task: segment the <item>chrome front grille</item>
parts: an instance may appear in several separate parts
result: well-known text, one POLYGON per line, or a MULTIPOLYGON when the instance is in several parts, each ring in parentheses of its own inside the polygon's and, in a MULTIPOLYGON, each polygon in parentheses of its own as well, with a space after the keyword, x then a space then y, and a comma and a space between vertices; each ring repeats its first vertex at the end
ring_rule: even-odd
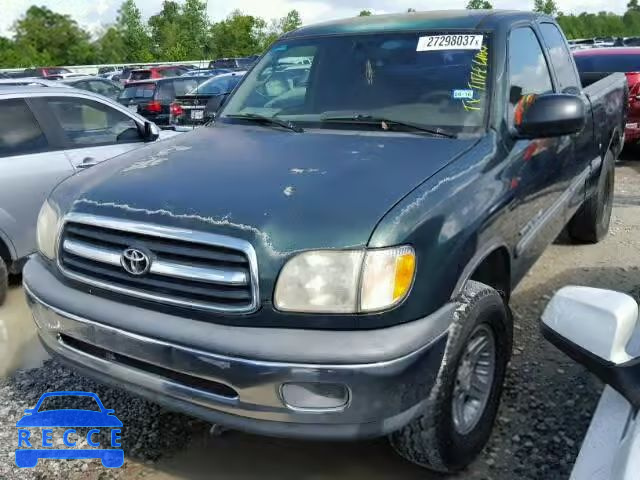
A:
POLYGON ((60 235, 58 251, 58 264, 63 274, 72 279, 121 294, 172 305, 226 313, 251 313, 258 308, 258 285, 256 256, 251 244, 243 240, 225 236, 117 219, 77 214, 71 214, 66 219, 60 235), (128 248, 143 252, 150 262, 143 274, 131 274, 123 266, 123 254, 128 248))

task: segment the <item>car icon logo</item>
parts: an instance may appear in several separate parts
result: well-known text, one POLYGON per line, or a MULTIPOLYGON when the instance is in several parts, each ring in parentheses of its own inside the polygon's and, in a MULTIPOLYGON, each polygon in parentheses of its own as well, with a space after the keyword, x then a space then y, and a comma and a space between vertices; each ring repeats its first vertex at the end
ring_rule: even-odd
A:
POLYGON ((121 255, 121 264, 125 271, 130 274, 136 276, 140 276, 145 274, 150 270, 151 264, 150 256, 142 250, 134 248, 126 248, 121 255))
MULTIPOLYGON (((122 422, 113 414, 114 410, 106 409, 96 394, 82 391, 48 392, 42 395, 33 409, 25 409, 25 415, 15 424, 18 428, 18 446, 15 451, 15 464, 21 468, 34 468, 40 459, 100 459, 105 468, 118 468, 124 464, 124 454, 120 441, 122 422), (98 410, 62 408, 47 410, 41 408, 44 402, 58 397, 82 397, 94 400, 98 410), (58 430, 65 429, 61 436, 62 442, 67 448, 54 448, 54 428, 58 430), (90 448, 75 448, 81 435, 77 429, 85 429, 90 428, 86 434, 86 443, 90 448), (101 430, 109 430, 109 445, 101 445, 101 430)), ((61 442, 55 442, 57 447, 61 442)))

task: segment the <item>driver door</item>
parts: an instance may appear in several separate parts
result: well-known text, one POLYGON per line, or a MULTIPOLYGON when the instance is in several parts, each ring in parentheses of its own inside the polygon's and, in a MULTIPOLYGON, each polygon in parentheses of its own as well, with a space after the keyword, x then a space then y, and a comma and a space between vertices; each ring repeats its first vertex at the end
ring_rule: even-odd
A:
POLYGON ((142 146, 144 139, 135 118, 105 103, 85 98, 73 97, 51 97, 46 99, 48 106, 53 117, 59 126, 66 145, 65 153, 76 171, 90 167, 108 159, 142 146))

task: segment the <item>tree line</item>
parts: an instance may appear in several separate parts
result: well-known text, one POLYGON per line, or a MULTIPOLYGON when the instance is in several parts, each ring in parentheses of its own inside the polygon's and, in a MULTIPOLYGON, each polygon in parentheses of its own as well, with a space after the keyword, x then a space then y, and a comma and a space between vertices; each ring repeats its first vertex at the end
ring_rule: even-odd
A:
MULTIPOLYGON (((183 4, 173 0, 164 0, 161 10, 145 22, 134 0, 125 0, 120 7, 115 23, 106 27, 94 38, 68 15, 59 14, 45 7, 32 6, 12 26, 13 38, 0 37, 0 68, 108 63, 141 63, 157 61, 174 61, 207 59, 253 55, 261 52, 283 33, 300 27, 302 22, 299 12, 293 9, 283 18, 267 20, 235 10, 222 21, 212 23, 207 14, 207 0, 185 0, 183 4)), ((640 35, 640 0, 630 0, 625 13, 621 16, 610 12, 572 14, 568 15, 561 12, 554 0, 534 0, 534 10, 556 16, 568 38, 614 37, 640 35)), ((493 9, 490 0, 468 0, 468 9, 493 9)), ((359 16, 368 16, 373 12, 363 9, 359 16)))
MULTIPOLYGON (((627 11, 622 15, 604 11, 595 14, 591 13, 569 14, 562 13, 554 0, 534 0, 534 11, 555 16, 558 22, 569 39, 604 37, 617 37, 640 36, 640 7, 639 0, 630 0, 627 6, 627 11)), ((489 9, 494 8, 489 0, 468 0, 467 9, 489 9)))
MULTIPOLYGON (((622 16, 611 12, 603 11, 596 14, 584 12, 579 14, 565 14, 559 10, 555 0, 534 0, 533 11, 554 16, 569 39, 604 37, 621 37, 640 36, 640 0, 630 0, 627 6, 627 10, 622 16)), ((493 5, 490 0, 468 0, 467 9, 492 9, 493 5)), ((372 15, 371 10, 362 10, 359 16, 367 16, 372 15)), ((416 11, 410 7, 409 12, 416 11)))
POLYGON ((119 9, 115 23, 106 27, 94 38, 69 15, 63 15, 41 6, 32 6, 12 26, 13 38, 0 37, 0 68, 111 63, 141 63, 159 61, 199 60, 226 57, 248 56, 261 52, 283 33, 301 27, 302 21, 299 12, 293 9, 283 18, 267 20, 235 10, 223 21, 213 22, 207 16, 207 0, 185 0, 184 4, 173 0, 165 0, 160 11, 145 22, 134 0, 125 0, 119 9))

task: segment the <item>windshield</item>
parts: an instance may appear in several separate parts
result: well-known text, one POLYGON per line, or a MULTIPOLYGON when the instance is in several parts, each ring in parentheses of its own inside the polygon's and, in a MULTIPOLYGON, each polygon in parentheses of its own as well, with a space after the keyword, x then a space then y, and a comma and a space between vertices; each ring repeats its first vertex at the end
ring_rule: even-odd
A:
POLYGON ((578 68, 580 72, 620 72, 627 73, 640 71, 640 54, 607 54, 605 55, 592 55, 584 56, 580 55, 575 57, 578 68))
POLYGON ((188 92, 188 95, 219 95, 228 93, 238 84, 242 77, 241 75, 226 75, 212 78, 203 83, 198 87, 188 92))
MULTIPOLYGON (((303 125, 316 123, 325 126, 332 118, 348 116, 382 118, 434 128, 442 128, 454 133, 477 131, 485 126, 489 48, 487 34, 444 34, 440 32, 412 32, 408 33, 374 34, 292 39, 276 43, 264 56, 238 88, 222 112, 222 118, 250 114, 279 118, 303 125)), ((345 128, 367 128, 362 122, 354 122, 345 128)))

